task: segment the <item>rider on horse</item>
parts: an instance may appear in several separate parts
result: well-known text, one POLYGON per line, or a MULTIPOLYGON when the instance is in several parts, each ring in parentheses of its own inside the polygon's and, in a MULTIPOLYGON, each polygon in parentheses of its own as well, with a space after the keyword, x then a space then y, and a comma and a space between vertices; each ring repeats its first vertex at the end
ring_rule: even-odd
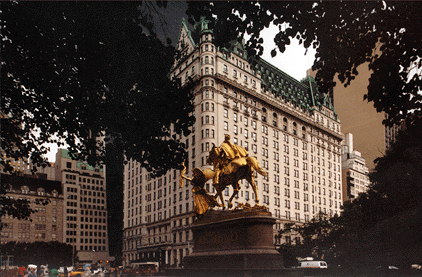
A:
POLYGON ((232 161, 237 158, 247 157, 249 155, 248 154, 247 150, 242 147, 237 145, 230 142, 230 135, 226 134, 225 135, 225 139, 221 145, 220 148, 220 152, 221 162, 218 163, 214 165, 214 169, 216 173, 215 177, 213 178, 213 182, 216 186, 219 182, 220 175, 222 174, 224 168, 232 161))
POLYGON ((225 139, 221 145, 220 147, 222 151, 221 153, 223 159, 224 157, 230 161, 231 161, 236 158, 239 158, 248 156, 248 154, 247 150, 242 147, 237 145, 230 142, 230 135, 226 134, 225 135, 225 139))

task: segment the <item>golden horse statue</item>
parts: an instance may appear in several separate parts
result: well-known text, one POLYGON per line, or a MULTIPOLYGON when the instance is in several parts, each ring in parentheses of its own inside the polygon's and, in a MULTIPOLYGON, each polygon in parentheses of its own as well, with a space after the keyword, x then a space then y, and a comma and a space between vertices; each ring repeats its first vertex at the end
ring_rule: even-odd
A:
POLYGON ((240 188, 239 180, 246 179, 251 185, 256 197, 254 202, 258 203, 259 199, 257 190, 257 186, 254 179, 254 172, 256 171, 263 176, 267 176, 267 173, 260 167, 258 162, 255 158, 250 156, 242 157, 237 157, 231 160, 226 158, 222 151, 224 151, 213 144, 212 148, 207 159, 207 163, 214 166, 214 170, 216 173, 216 178, 214 178, 214 185, 217 191, 216 196, 219 196, 224 210, 225 206, 222 192, 231 184, 234 190, 234 191, 229 200, 229 208, 231 208, 233 198, 237 195, 240 188))

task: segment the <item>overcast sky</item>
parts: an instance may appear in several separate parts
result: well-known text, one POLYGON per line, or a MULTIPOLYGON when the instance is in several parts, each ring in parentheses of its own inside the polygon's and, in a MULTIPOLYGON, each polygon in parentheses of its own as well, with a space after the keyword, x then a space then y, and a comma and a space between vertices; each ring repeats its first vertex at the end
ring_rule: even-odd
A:
POLYGON ((306 70, 312 67, 315 57, 316 50, 310 47, 307 52, 303 45, 299 45, 298 40, 294 39, 290 45, 286 47, 285 53, 280 53, 277 49, 277 54, 273 59, 270 54, 271 50, 275 48, 274 37, 278 31, 278 28, 274 26, 271 26, 265 30, 261 32, 261 36, 264 40, 264 53, 262 57, 267 61, 283 71, 292 77, 300 81, 302 78, 306 77, 306 70))

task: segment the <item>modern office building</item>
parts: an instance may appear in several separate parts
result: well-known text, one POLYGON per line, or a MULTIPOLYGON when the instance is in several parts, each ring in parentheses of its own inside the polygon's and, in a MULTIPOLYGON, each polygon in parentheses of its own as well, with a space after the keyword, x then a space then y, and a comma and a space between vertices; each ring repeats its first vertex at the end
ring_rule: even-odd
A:
POLYGON ((353 134, 347 133, 344 140, 342 144, 342 179, 343 201, 353 200, 358 197, 359 193, 363 193, 367 191, 369 187, 370 183, 368 173, 369 175, 369 171, 364 158, 362 157, 360 152, 354 150, 353 141, 353 134))
POLYGON ((2 229, 1 230, 1 243, 6 243, 12 241, 20 243, 24 242, 28 243, 40 241, 46 242, 51 241, 63 242, 63 194, 61 182, 48 180, 46 174, 39 174, 31 176, 25 176, 1 174, 1 181, 6 193, 3 197, 17 199, 25 199, 29 201, 29 207, 35 211, 28 220, 20 220, 10 215, 6 215, 1 218, 2 229), (45 205, 41 204, 45 200, 50 200, 49 204, 45 205))
MULTIPOLYGON (((175 61, 171 76, 186 82, 190 76, 196 84, 193 90, 196 121, 192 134, 184 138, 189 157, 186 176, 192 177, 191 170, 196 167, 203 169, 212 167, 206 164, 206 159, 213 144, 219 146, 224 140, 225 134, 230 134, 231 142, 243 147, 258 160, 262 168, 268 173, 268 177, 257 175, 256 180, 260 205, 265 205, 277 220, 274 230, 274 236, 285 222, 307 222, 321 211, 331 215, 338 214, 343 201, 341 181, 341 143, 343 136, 340 129, 341 125, 328 94, 319 91, 312 76, 298 81, 260 58, 255 66, 249 63, 243 45, 235 42, 230 49, 217 48, 212 42, 213 33, 205 20, 196 26, 196 37, 183 20, 177 48, 181 53, 181 58, 175 61)), ((192 250, 193 244, 191 226, 194 221, 192 190, 188 182, 182 189, 179 185, 180 171, 172 170, 162 177, 154 178, 135 161, 129 160, 124 169, 124 230, 123 261, 126 266, 133 261, 159 261, 165 266, 177 266, 192 250)), ((238 196, 234 200, 235 206, 241 203, 255 204, 255 196, 250 185, 242 180, 238 196)), ((290 235, 274 240, 277 244, 291 241, 290 235)), ((210 181, 205 187, 211 194, 216 193, 210 181)), ((224 192, 225 201, 234 191, 230 188, 224 192)))
POLYGON ((55 169, 56 173, 56 180, 61 181, 63 188, 64 201, 63 206, 63 242, 72 244, 78 252, 78 257, 80 262, 88 262, 105 261, 110 259, 108 252, 107 217, 107 212, 105 182, 105 168, 93 167, 83 162, 74 160, 69 156, 69 152, 64 149, 59 149, 56 155, 55 169))

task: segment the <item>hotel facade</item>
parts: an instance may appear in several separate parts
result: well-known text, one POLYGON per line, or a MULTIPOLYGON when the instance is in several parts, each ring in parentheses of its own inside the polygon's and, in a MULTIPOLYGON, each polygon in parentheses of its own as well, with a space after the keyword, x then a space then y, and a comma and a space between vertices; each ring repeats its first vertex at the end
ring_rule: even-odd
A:
MULTIPOLYGON (((189 156, 186 175, 192 176, 191 170, 196 167, 203 169, 212 167, 206 164, 206 158, 213 144, 219 146, 224 140, 225 134, 230 134, 231 142, 243 147, 258 160, 262 168, 268 173, 267 177, 256 175, 260 205, 265 205, 277 221, 274 227, 274 241, 276 245, 294 240, 291 236, 276 237, 277 232, 288 222, 306 223, 321 211, 329 215, 339 214, 342 201, 341 142, 343 138, 341 125, 328 94, 319 91, 313 78, 309 76, 299 82, 261 58, 253 65, 249 63, 243 45, 239 43, 233 43, 229 50, 218 48, 212 42, 213 33, 205 20, 199 23, 195 31, 196 39, 183 20, 177 46, 182 58, 176 60, 170 76, 180 78, 183 84, 192 78, 195 85, 193 90, 196 122, 190 135, 184 139, 189 156)), ((190 184, 186 183, 182 189, 179 184, 180 171, 172 170, 162 177, 154 178, 135 161, 129 160, 124 169, 124 213, 123 264, 128 265, 134 261, 158 261, 163 266, 178 266, 184 257, 192 252, 193 244, 191 226, 195 219, 193 211, 193 197, 190 184)), ((255 196, 250 185, 245 181, 241 181, 241 189, 233 201, 235 206, 241 203, 255 204, 255 196)), ((226 202, 234 191, 230 186, 224 193, 226 202)), ((212 194, 216 193, 210 181, 205 187, 212 194)))
POLYGON ((47 174, 27 175, 15 175, 1 174, 1 181, 6 193, 3 197, 14 199, 23 199, 29 201, 29 206, 34 212, 27 220, 23 219, 18 219, 13 216, 6 214, 1 219, 2 228, 1 231, 1 244, 9 242, 25 243, 57 241, 62 243, 63 233, 63 195, 61 183, 57 181, 47 180, 47 174), (43 201, 49 201, 48 205, 43 205, 43 201))

